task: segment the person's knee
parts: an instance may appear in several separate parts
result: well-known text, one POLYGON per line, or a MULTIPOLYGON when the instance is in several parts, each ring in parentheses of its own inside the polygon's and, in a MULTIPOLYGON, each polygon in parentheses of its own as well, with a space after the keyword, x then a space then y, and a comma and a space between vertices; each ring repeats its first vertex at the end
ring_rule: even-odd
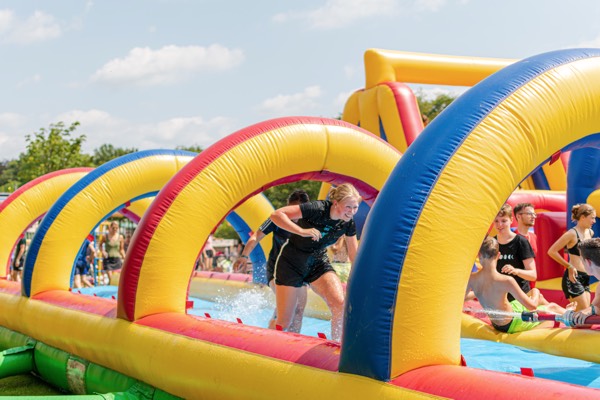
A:
POLYGON ((341 312, 343 311, 344 303, 344 298, 340 296, 333 296, 329 301, 328 303, 332 313, 336 313, 341 312))

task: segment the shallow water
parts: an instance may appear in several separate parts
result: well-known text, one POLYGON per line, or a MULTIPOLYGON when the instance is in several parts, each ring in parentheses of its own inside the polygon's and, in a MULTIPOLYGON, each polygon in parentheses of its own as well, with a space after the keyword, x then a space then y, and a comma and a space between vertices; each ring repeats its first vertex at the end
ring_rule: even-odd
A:
MULTIPOLYGON (((520 374, 521 368, 531 368, 536 377, 571 383, 600 389, 600 364, 569 358, 555 356, 506 344, 474 339, 461 339, 461 351, 469 367, 493 371, 508 372, 520 374)), ((236 322, 236 318, 240 318, 243 323, 254 326, 266 327, 273 312, 273 304, 260 292, 249 291, 240 294, 232 300, 224 301, 218 298, 213 302, 206 301, 195 298, 190 298, 194 303, 194 308, 187 311, 191 314, 204 316, 207 312, 213 318, 236 322)), ((311 336, 316 336, 320 331, 330 338, 330 321, 304 317, 301 333, 311 336)), ((85 294, 95 293, 99 296, 106 297, 116 296, 117 287, 99 287, 82 290, 85 294)))

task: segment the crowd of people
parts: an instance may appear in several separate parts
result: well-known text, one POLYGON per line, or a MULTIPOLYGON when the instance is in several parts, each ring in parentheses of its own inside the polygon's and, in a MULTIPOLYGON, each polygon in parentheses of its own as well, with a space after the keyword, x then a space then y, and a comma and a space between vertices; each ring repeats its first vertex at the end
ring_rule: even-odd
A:
POLYGON ((497 232, 496 237, 486 237, 479 252, 480 268, 471 274, 465 300, 476 299, 480 302, 495 329, 501 332, 514 333, 548 326, 548 322, 523 321, 520 316, 523 312, 542 311, 558 315, 556 319, 570 326, 583 326, 586 316, 595 315, 598 298, 591 305, 590 274, 600 278, 600 247, 600 239, 592 239, 596 213, 593 207, 588 204, 578 204, 572 207, 571 214, 574 227, 568 230, 548 249, 548 255, 565 268, 562 280, 562 288, 565 298, 570 301, 566 308, 547 301, 537 288, 531 288, 531 283, 536 281, 537 275, 535 260, 537 249, 536 235, 530 230, 534 225, 537 216, 531 203, 520 203, 513 209, 507 204, 501 207, 494 221, 494 226, 497 232), (517 222, 517 228, 514 233, 510 228, 513 221, 513 212, 517 222), (568 260, 559 253, 566 248, 568 260))

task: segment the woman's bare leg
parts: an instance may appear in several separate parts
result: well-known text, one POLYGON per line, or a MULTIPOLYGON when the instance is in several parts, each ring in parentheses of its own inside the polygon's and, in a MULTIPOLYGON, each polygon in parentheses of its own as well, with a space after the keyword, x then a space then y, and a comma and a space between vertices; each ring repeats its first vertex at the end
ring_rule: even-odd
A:
POLYGON ((282 327, 284 331, 288 331, 293 319, 299 294, 300 288, 290 286, 276 285, 276 301, 277 309, 276 311, 277 315, 275 320, 270 320, 269 328, 274 329, 278 325, 282 327))
POLYGON ((340 280, 336 273, 332 271, 326 273, 313 282, 311 282, 311 288, 324 299, 332 314, 331 327, 332 340, 341 341, 344 306, 344 291, 340 280))

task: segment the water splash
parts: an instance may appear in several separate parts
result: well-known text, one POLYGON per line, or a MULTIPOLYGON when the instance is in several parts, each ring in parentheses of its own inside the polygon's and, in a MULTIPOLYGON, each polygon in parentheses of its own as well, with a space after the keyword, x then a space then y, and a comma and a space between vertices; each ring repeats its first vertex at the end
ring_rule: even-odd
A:
POLYGON ((475 308, 465 307, 467 308, 463 308, 463 312, 465 312, 482 315, 488 315, 493 314, 491 315, 497 316, 514 317, 521 316, 521 313, 514 312, 510 312, 501 310, 485 308, 475 308))
POLYGON ((273 295, 260 289, 243 290, 233 296, 220 295, 215 298, 215 308, 219 314, 216 318, 235 322, 237 318, 240 318, 244 324, 262 327, 266 327, 274 309, 273 295))

